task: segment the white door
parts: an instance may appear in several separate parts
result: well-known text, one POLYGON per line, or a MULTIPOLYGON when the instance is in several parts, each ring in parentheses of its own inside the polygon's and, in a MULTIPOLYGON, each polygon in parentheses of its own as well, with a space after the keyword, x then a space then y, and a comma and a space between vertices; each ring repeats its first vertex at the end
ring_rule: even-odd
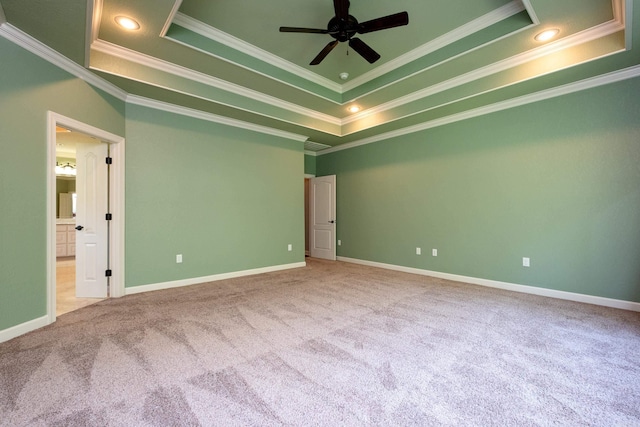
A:
POLYGON ((77 198, 76 231, 76 297, 106 298, 108 291, 106 272, 108 263, 108 227, 106 219, 108 195, 107 182, 108 177, 106 159, 108 152, 108 144, 99 142, 83 143, 76 144, 77 166, 76 189, 77 198))
POLYGON ((310 183, 310 257, 329 259, 330 260, 336 260, 336 249, 335 245, 336 229, 336 175, 311 178, 310 183))

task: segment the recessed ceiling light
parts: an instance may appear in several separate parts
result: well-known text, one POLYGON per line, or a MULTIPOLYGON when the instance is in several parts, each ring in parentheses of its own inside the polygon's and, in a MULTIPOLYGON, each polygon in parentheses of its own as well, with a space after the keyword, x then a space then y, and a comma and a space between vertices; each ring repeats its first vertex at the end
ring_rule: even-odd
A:
POLYGON ((140 28, 140 24, 138 22, 131 18, 124 16, 117 16, 114 21, 122 27, 128 30, 137 30, 140 28))
POLYGON ((558 35, 560 31, 559 29, 550 29, 542 32, 538 34, 534 37, 536 41, 543 42, 547 41, 552 39, 558 35))
POLYGON ((360 111, 360 107, 354 105, 354 106, 349 107, 348 110, 348 111, 352 113, 356 113, 360 111))
POLYGON ((349 76, 349 73, 345 72, 343 72, 339 74, 340 79, 343 80, 347 80, 349 76))

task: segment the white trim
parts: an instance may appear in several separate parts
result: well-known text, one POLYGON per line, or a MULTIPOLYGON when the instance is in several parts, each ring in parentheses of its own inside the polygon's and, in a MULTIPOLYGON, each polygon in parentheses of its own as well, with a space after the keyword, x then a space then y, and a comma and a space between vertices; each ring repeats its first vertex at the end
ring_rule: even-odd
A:
MULTIPOLYGON (((507 70, 541 58, 612 34, 624 29, 618 21, 612 20, 562 39, 511 57, 474 70, 456 77, 396 99, 350 116, 342 120, 343 125, 351 123, 416 101, 433 95, 507 70)), ((421 71, 427 71, 443 63, 438 63, 421 71)))
MULTIPOLYGON (((314 174, 304 174, 304 178, 316 178, 316 175, 314 174)), ((307 256, 309 252, 307 250, 306 252, 307 256)))
POLYGON ((89 68, 90 62, 90 58, 91 44, 95 41, 98 36, 102 17, 103 0, 87 0, 86 22, 85 49, 84 66, 89 68))
POLYGON ((8 40, 34 54, 67 72, 83 80, 87 83, 121 100, 126 98, 126 92, 96 75, 37 40, 9 24, 5 23, 0 26, 0 36, 8 40))
POLYGON ((135 95, 128 95, 126 102, 129 104, 137 105, 203 120, 243 129, 292 140, 303 142, 307 140, 307 136, 292 133, 231 118, 188 108, 135 95))
POLYGON ((521 0, 523 5, 532 21, 534 25, 539 25, 540 21, 531 3, 531 0, 521 0))
POLYGON ((525 8, 520 0, 515 0, 507 4, 451 31, 390 61, 377 67, 371 71, 357 77, 343 85, 343 93, 352 90, 372 80, 388 73, 435 51, 478 32, 507 18, 523 11, 525 8))
POLYGON ((51 111, 47 113, 47 259, 47 315, 49 323, 55 322, 56 318, 56 190, 55 168, 56 158, 56 125, 77 131, 91 136, 111 144, 112 149, 111 156, 114 160, 112 167, 110 183, 111 211, 114 219, 111 224, 110 247, 110 254, 111 268, 114 274, 110 279, 111 296, 118 297, 124 295, 124 244, 125 213, 124 200, 124 165, 125 139, 119 136, 57 113, 51 111))
POLYGON ((1 2, 0 4, 0 26, 7 22, 3 7, 2 6, 1 2))
POLYGON ((314 157, 317 156, 317 152, 312 151, 308 150, 304 150, 304 153, 305 155, 314 156, 314 157))
POLYGON ((600 86, 633 78, 640 76, 640 65, 631 67, 546 90, 541 91, 478 108, 466 111, 401 129, 384 133, 371 137, 343 144, 318 152, 317 155, 323 155, 389 139, 425 130, 467 119, 532 103, 600 86))
POLYGON ((128 295, 146 292, 161 290, 206 283, 211 282, 260 274, 304 267, 306 266, 306 262, 295 263, 272 266, 234 272, 224 273, 208 276, 186 279, 167 282, 130 287, 125 288, 125 294, 128 295))
POLYGON ((175 0, 175 2, 163 27, 160 32, 159 37, 164 38, 166 35, 178 12, 183 0, 175 0))
POLYGON ((8 341, 19 336, 35 330, 41 328, 50 324, 48 316, 44 316, 15 326, 14 326, 4 330, 0 331, 0 343, 8 341))
POLYGON ((337 257, 338 261, 346 262, 397 271, 449 280, 511 291, 553 298, 578 302, 632 311, 640 312, 640 303, 603 297, 588 295, 533 286, 517 284, 440 272, 408 267, 351 258, 345 257, 337 257))
POLYGON ((98 52, 135 63, 150 68, 216 88, 247 98, 289 111, 319 121, 325 122, 332 125, 340 126, 342 122, 339 118, 291 103, 280 99, 200 72, 144 54, 99 39, 92 44, 92 48, 98 52))
MULTIPOLYGON (((222 44, 274 66, 338 93, 342 93, 342 86, 338 83, 331 80, 264 50, 209 25, 181 13, 177 13, 173 23, 196 33, 204 37, 222 44)), ((204 53, 221 59, 228 62, 241 66, 241 65, 213 53, 200 50, 204 53)), ((266 77, 275 78, 267 75, 266 77)))
POLYGON ((87 0, 88 3, 92 12, 92 14, 89 21, 91 26, 90 29, 90 36, 86 39, 87 48, 90 52, 91 45, 94 41, 98 39, 101 25, 102 14, 103 10, 103 0, 87 0))

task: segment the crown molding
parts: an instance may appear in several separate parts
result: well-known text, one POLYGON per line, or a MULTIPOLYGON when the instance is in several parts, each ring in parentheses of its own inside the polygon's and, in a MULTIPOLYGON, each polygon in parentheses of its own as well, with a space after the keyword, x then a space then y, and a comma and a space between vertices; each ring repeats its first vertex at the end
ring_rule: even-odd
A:
POLYGON ((127 93, 121 89, 103 79, 39 41, 18 29, 7 23, 0 25, 0 36, 8 40, 67 72, 81 79, 87 83, 123 101, 126 99, 127 93))
POLYGON ((135 95, 128 95, 126 100, 127 104, 131 104, 150 108, 189 117, 242 129, 296 141, 303 142, 307 140, 307 136, 301 135, 280 130, 218 115, 159 101, 135 95))
POLYGON ((312 151, 308 150, 304 150, 304 154, 307 155, 315 157, 318 155, 317 152, 312 151))
MULTIPOLYGON (((474 81, 521 65, 551 54, 559 52, 621 31, 625 27, 615 19, 548 44, 491 64, 429 87, 366 110, 348 117, 342 120, 343 125, 348 124, 421 99, 474 81)), ((436 64, 422 71, 426 71, 440 64, 436 64)))
POLYGON ((631 67, 549 89, 481 107, 408 127, 337 146, 318 152, 319 156, 353 148, 437 127, 476 117, 533 103, 593 88, 634 78, 640 77, 640 64, 631 67))
MULTIPOLYGON (((274 66, 338 93, 342 93, 342 85, 319 75, 311 71, 255 46, 209 25, 181 13, 178 13, 173 21, 174 24, 181 26, 202 36, 222 44, 274 66)), ((208 54, 242 67, 247 68, 221 56, 215 55, 210 52, 204 52, 208 54)), ((266 75, 265 76, 275 79, 274 77, 266 75)), ((252 71, 257 72, 253 68, 252 71)))
POLYGON ((341 126, 342 120, 336 117, 313 110, 244 87, 215 77, 144 54, 99 39, 91 45, 93 50, 173 75, 213 87, 260 102, 298 114, 305 116, 311 119, 337 126, 341 126))
POLYGON ((159 35, 159 37, 164 38, 166 35, 178 12, 183 0, 175 0, 174 4, 166 21, 159 35))
MULTIPOLYGON (((525 10, 525 8, 520 0, 515 0, 507 4, 449 32, 390 61, 377 67, 371 71, 353 79, 343 85, 343 92, 347 92, 412 62, 435 51, 473 34, 525 10)), ((365 96, 374 91, 372 91, 360 96, 365 96)))

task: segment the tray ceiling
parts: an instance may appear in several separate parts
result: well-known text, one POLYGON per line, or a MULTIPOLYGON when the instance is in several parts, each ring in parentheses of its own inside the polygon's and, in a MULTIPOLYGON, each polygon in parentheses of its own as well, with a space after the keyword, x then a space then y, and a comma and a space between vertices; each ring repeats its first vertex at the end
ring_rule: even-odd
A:
POLYGON ((452 117, 464 118, 467 113, 529 96, 638 65, 638 56, 631 51, 634 35, 631 28, 636 0, 453 0, 429 2, 414 0, 351 0, 350 14, 363 21, 407 10, 410 25, 358 36, 382 55, 379 61, 371 65, 342 42, 320 65, 310 67, 309 62, 332 38, 325 34, 279 33, 279 26, 325 28, 333 14, 333 3, 328 0, 273 0, 267 3, 245 0, 139 0, 135 2, 124 0, 0 0, 8 24, 35 38, 128 93, 132 101, 146 103, 151 101, 300 135, 313 142, 334 146, 393 134, 429 123, 445 122, 452 117), (122 14, 140 23, 140 30, 128 32, 117 25, 114 18, 122 14), (535 35, 551 27, 560 30, 558 37, 546 42, 535 41, 535 35), (354 105, 360 109, 355 114, 348 109, 354 105), (348 73, 348 79, 340 79, 340 73, 348 73))

